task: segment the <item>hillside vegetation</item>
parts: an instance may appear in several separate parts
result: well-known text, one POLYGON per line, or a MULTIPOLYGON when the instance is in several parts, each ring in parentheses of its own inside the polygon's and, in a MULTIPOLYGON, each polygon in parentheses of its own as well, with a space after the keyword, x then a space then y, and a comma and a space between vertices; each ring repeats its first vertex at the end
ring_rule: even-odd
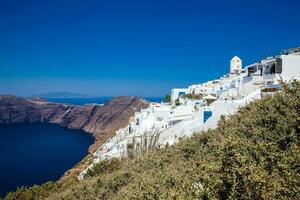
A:
POLYGON ((98 165, 84 181, 68 181, 56 183, 48 183, 41 186, 19 189, 15 192, 7 195, 6 199, 300 199, 300 82, 292 82, 289 87, 283 85, 284 91, 272 98, 264 98, 240 109, 238 113, 228 119, 222 118, 217 129, 195 134, 192 138, 182 140, 178 144, 164 149, 160 149, 138 158, 120 161, 116 160, 106 161, 98 165))

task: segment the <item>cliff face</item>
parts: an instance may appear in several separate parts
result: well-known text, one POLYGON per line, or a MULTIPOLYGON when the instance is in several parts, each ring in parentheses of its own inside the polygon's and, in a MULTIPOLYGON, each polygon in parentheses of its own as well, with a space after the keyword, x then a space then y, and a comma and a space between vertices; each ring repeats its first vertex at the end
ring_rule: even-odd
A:
POLYGON ((118 97, 113 99, 104 105, 102 106, 94 104, 88 104, 79 106, 54 103, 38 100, 31 100, 20 98, 13 96, 0 96, 0 123, 36 122, 54 123, 72 129, 79 129, 92 134, 95 136, 95 143, 90 147, 90 151, 94 151, 98 146, 113 135, 115 131, 124 126, 128 123, 130 117, 134 115, 134 112, 149 105, 148 103, 141 99, 136 97, 118 97))

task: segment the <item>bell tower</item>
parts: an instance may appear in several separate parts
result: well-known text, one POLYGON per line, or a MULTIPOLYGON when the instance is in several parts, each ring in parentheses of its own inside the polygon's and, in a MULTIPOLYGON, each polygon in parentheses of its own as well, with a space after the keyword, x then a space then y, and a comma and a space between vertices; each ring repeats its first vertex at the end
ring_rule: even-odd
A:
POLYGON ((242 68, 242 60, 237 56, 235 56, 231 59, 230 64, 230 73, 233 74, 237 74, 241 72, 242 68))

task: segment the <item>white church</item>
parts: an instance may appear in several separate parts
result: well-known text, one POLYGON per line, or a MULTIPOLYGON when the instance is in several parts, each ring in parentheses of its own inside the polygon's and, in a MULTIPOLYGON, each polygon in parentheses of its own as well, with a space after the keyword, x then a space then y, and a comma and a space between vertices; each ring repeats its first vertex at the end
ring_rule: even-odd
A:
POLYGON ((242 69, 242 60, 237 56, 235 56, 231 59, 230 64, 230 74, 237 74, 241 73, 242 69))

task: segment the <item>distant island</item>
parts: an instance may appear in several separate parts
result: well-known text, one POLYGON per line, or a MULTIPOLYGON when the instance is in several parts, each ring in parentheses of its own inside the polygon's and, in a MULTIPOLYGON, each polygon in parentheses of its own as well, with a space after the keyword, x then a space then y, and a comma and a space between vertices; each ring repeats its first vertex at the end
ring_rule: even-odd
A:
POLYGON ((86 95, 77 93, 63 92, 53 92, 49 93, 45 93, 31 96, 33 97, 37 97, 49 99, 47 98, 91 98, 91 96, 86 95))

